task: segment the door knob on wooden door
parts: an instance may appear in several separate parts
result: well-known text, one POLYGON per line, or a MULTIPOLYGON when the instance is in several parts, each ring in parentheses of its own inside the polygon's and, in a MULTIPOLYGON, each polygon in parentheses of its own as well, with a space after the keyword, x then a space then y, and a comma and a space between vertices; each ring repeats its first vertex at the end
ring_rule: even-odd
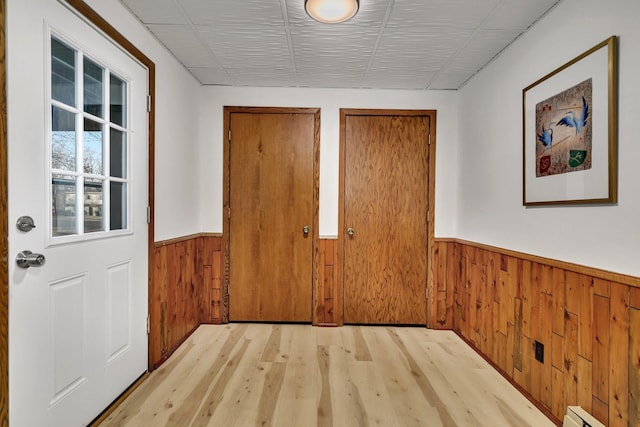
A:
POLYGON ((353 237, 355 233, 354 229, 350 227, 348 228, 347 229, 347 234, 351 237, 353 237))
POLYGON ((303 233, 306 237, 309 234, 310 228, 309 226, 305 225, 303 228, 303 233))

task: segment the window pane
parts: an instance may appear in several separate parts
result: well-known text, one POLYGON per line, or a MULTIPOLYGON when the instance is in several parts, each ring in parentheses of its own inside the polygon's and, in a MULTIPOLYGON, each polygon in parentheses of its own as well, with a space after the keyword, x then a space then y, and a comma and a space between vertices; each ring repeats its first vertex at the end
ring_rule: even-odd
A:
POLYGON ((51 51, 52 55, 51 62, 51 80, 52 86, 51 90, 53 99, 75 107, 76 87, 75 81, 76 65, 76 52, 56 39, 51 39, 51 51))
POLYGON ((76 181, 75 177, 54 174, 52 178, 52 232, 53 236, 61 236, 73 234, 77 234, 76 225, 76 181))
POLYGON ((110 135, 110 176, 122 178, 126 178, 126 133, 111 128, 110 135))
POLYGON ((84 111, 91 114, 99 117, 103 117, 103 69, 92 61, 84 57, 83 65, 84 75, 84 111))
POLYGON ((111 230, 119 230, 127 228, 127 217, 126 213, 127 209, 126 198, 126 184, 119 182, 110 182, 110 226, 111 230))
POLYGON ((103 214, 102 210, 103 202, 103 182, 99 179, 85 179, 84 192, 84 232, 89 233, 103 230, 103 214))
POLYGON ((96 122, 85 118, 84 121, 83 144, 83 171, 86 173, 99 175, 103 174, 103 133, 102 124, 96 122))
POLYGON ((110 76, 110 119, 112 123, 125 127, 126 127, 126 83, 120 79, 112 75, 110 76))
POLYGON ((53 105, 52 111, 51 164, 52 168, 71 171, 76 171, 76 139, 75 114, 69 112, 54 106, 53 105))

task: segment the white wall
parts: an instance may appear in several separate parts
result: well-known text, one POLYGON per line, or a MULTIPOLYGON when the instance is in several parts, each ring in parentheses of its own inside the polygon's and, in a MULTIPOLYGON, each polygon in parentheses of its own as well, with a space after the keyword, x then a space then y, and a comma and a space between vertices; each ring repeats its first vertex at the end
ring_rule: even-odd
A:
POLYGON ((201 200, 197 190, 198 171, 195 167, 199 157, 197 139, 199 116, 199 94, 202 86, 197 81, 117 0, 84 0, 105 19, 106 19, 155 63, 156 69, 155 188, 155 241, 201 232, 198 206, 201 200))
POLYGON ((458 216, 457 237, 496 246, 627 274, 640 276, 640 194, 638 190, 640 149, 636 127, 640 113, 640 56, 637 49, 640 44, 640 2, 636 0, 565 0, 460 91, 460 125, 458 216), (526 208, 522 206, 522 89, 611 35, 619 35, 619 203, 615 205, 526 208))
POLYGON ((201 213, 201 222, 204 231, 221 232, 223 225, 222 214, 223 186, 223 106, 315 107, 321 108, 320 201, 320 235, 329 237, 338 235, 338 198, 339 108, 414 109, 437 109, 436 164, 435 230, 436 236, 455 236, 457 133, 458 122, 457 113, 458 93, 449 91, 350 90, 338 89, 321 89, 222 87, 203 86, 202 124, 199 150, 201 162, 200 192, 202 196, 201 213))

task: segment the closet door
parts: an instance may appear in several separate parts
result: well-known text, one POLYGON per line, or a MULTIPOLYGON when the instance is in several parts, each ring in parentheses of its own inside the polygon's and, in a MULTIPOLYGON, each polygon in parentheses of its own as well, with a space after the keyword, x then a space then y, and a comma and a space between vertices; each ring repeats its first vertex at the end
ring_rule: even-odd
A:
POLYGON ((344 322, 361 324, 426 324, 427 246, 428 176, 428 151, 429 117, 418 113, 406 112, 399 114, 383 111, 377 113, 348 114, 344 116, 344 228, 343 232, 344 276, 344 322))

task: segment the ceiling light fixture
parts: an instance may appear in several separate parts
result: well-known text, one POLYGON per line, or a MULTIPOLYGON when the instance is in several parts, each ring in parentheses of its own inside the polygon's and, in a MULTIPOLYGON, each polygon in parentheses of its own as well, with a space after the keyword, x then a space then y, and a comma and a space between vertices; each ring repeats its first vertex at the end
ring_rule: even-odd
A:
POLYGON ((308 15, 315 20, 324 23, 339 23, 344 22, 352 18, 358 12, 359 6, 359 0, 305 0, 305 9, 308 15))

